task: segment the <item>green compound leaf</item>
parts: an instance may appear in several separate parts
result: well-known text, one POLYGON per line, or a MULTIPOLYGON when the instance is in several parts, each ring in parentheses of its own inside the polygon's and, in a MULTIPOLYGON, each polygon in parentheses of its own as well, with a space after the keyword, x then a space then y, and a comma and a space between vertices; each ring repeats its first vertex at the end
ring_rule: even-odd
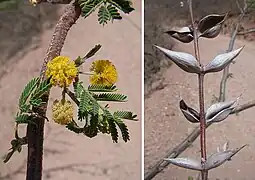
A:
POLYGON ((111 3, 119 9, 125 13, 127 13, 127 14, 133 11, 134 9, 132 6, 132 2, 129 0, 110 0, 110 4, 111 3))
POLYGON ((67 125, 66 126, 67 130, 68 128, 69 130, 74 132, 78 134, 83 132, 83 128, 81 128, 73 121, 67 125))
POLYGON ((99 121, 99 123, 98 128, 100 132, 109 134, 110 133, 109 130, 109 125, 107 119, 104 115, 100 114, 98 119, 99 121))
POLYGON ((114 92, 118 90, 115 85, 110 86, 98 84, 96 85, 89 85, 88 87, 88 91, 93 92, 114 92))
POLYGON ((33 78, 25 87, 23 90, 23 92, 21 94, 19 101, 19 106, 20 108, 25 105, 26 102, 28 98, 36 87, 38 82, 39 82, 39 78, 37 77, 38 78, 33 78))
POLYGON ((82 113, 84 113, 88 114, 91 110, 91 106, 92 104, 90 100, 90 96, 83 90, 83 92, 81 94, 79 107, 79 111, 82 113))
POLYGON ((114 119, 120 130, 122 134, 122 137, 125 143, 126 142, 129 140, 130 140, 128 129, 126 125, 122 120, 118 118, 114 118, 114 119))
POLYGON ((82 84, 84 82, 77 82, 79 83, 75 83, 74 86, 74 90, 76 98, 81 98, 83 90, 84 90, 84 88, 82 84))
POLYGON ((128 0, 79 0, 78 3, 79 3, 82 10, 82 15, 85 19, 87 17, 98 8, 99 8, 98 15, 98 19, 99 23, 104 25, 107 24, 108 21, 118 19, 123 19, 118 11, 119 10, 127 14, 133 11, 134 9, 132 6, 132 2, 128 0))
POLYGON ((122 94, 116 93, 105 93, 97 94, 93 93, 93 97, 98 101, 111 101, 126 102, 127 100, 127 96, 122 94))
POLYGON ((122 19, 122 17, 121 17, 119 12, 118 12, 117 8, 111 5, 109 5, 108 4, 107 9, 110 15, 112 21, 116 19, 122 19))
POLYGON ((82 122, 84 120, 87 122, 89 114, 87 111, 84 111, 78 110, 78 120, 82 122))
POLYGON ((29 123, 30 119, 30 115, 26 114, 19 114, 21 115, 17 115, 16 118, 16 123, 19 124, 29 123))
POLYGON ((122 19, 122 18, 116 7, 115 7, 110 4, 107 6, 101 6, 98 13, 98 19, 99 23, 103 25, 107 24, 108 21, 112 21, 116 19, 122 19))
POLYGON ((135 116, 132 112, 128 111, 117 111, 112 114, 114 115, 112 116, 117 117, 121 119, 125 119, 138 121, 136 120, 138 119, 134 119, 138 116, 136 114, 135 116))
POLYGON ((80 0, 78 1, 80 5, 80 6, 82 9, 82 15, 85 19, 87 17, 98 8, 98 6, 102 4, 105 1, 101 0, 80 0))
POLYGON ((108 10, 106 6, 101 6, 99 9, 98 15, 98 19, 99 23, 103 25, 107 24, 107 22, 111 20, 111 15, 108 10))
POLYGON ((37 107, 43 104, 43 103, 42 99, 38 98, 40 99, 31 99, 29 102, 32 106, 37 107))
POLYGON ((93 96, 91 96, 90 92, 84 89, 84 93, 86 98, 89 98, 87 99, 91 101, 89 101, 91 104, 90 109, 92 114, 95 115, 97 115, 99 112, 100 106, 96 100, 93 96))
POLYGON ((25 113, 29 112, 30 108, 30 105, 29 104, 25 104, 21 106, 20 109, 21 113, 25 113))
POLYGON ((115 120, 111 113, 107 110, 105 108, 104 113, 104 114, 107 119, 107 120, 109 127, 109 131, 111 135, 113 142, 117 143, 118 141, 118 132, 116 127, 115 120))
POLYGON ((31 99, 37 99, 39 98, 52 87, 51 83, 50 83, 49 79, 48 79, 44 80, 44 81, 40 83, 38 87, 32 95, 31 99))
POLYGON ((90 120, 88 121, 88 125, 85 126, 84 129, 83 133, 88 137, 92 138, 96 136, 97 136, 98 132, 99 132, 98 129, 98 125, 99 121, 98 120, 98 116, 90 116, 90 120))

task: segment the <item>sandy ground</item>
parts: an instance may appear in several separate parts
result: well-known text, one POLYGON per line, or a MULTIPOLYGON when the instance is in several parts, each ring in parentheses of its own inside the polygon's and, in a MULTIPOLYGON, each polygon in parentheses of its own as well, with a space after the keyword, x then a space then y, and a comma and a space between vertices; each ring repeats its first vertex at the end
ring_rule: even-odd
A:
MULTIPOLYGON (((168 149, 173 148, 189 134, 196 125, 192 124, 185 120, 178 106, 180 99, 183 98, 188 105, 198 109, 198 92, 197 79, 196 75, 188 74, 181 70, 176 65, 172 65, 164 74, 166 88, 155 92, 149 98, 145 99, 145 167, 146 171, 158 160, 163 157, 168 149)), ((221 123, 211 126, 207 131, 207 141, 208 155, 216 151, 217 146, 222 145, 228 140, 230 143, 230 147, 236 148, 245 144, 250 144, 230 161, 217 169, 210 171, 209 177, 214 180, 217 178, 221 179, 242 180, 251 180, 255 179, 254 171, 255 159, 255 142, 254 107, 236 115, 231 115, 228 119, 221 123)), ((255 98, 254 93, 255 82, 254 79, 255 74, 254 71, 255 64, 254 57, 255 48, 253 43, 237 40, 235 45, 235 49, 245 45, 244 50, 236 60, 236 63, 232 65, 231 70, 233 77, 228 81, 227 96, 227 100, 232 100, 242 94, 240 105, 255 98)), ((228 48, 229 37, 221 35, 214 40, 201 39, 200 44, 201 55, 203 62, 208 62, 219 53, 221 53, 228 48)), ((154 180, 183 180, 188 179, 188 176, 196 177, 196 172, 180 168, 170 165, 161 173, 156 176, 154 180)), ((206 108, 210 105, 214 95, 218 96, 219 92, 219 85, 221 77, 221 73, 207 75, 205 78, 205 94, 206 108)), ((199 160, 200 155, 199 140, 198 138, 190 149, 184 152, 180 157, 190 157, 199 160)), ((188 44, 177 44, 176 50, 193 53, 193 43, 188 44)))
MULTIPOLYGON (((141 121, 137 122, 127 122, 131 137, 131 141, 127 143, 121 141, 117 144, 113 144, 110 136, 104 135, 100 135, 94 139, 90 139, 82 135, 77 135, 56 124, 53 122, 47 123, 45 133, 44 172, 44 179, 56 179, 60 180, 71 179, 82 179, 109 180, 120 179, 133 180, 140 179, 141 173, 141 121)), ((119 74, 119 79, 117 85, 121 92, 127 94, 129 98, 128 103, 113 105, 114 108, 130 110, 138 114, 138 118, 141 119, 141 18, 141 2, 137 1, 133 3, 136 11, 127 16, 122 20, 108 25, 103 28, 97 21, 97 15, 95 14, 85 20, 81 18, 71 30, 67 38, 62 54, 75 59, 78 55, 83 55, 98 43, 102 44, 103 48, 99 52, 87 65, 91 63, 93 59, 110 59, 117 67, 119 74)), ((4 155, 10 146, 10 142, 13 137, 14 121, 13 117, 16 112, 16 106, 19 95, 24 85, 34 76, 39 75, 40 68, 44 54, 47 48, 54 29, 44 32, 41 38, 42 42, 39 48, 30 52, 10 66, 1 69, 6 71, 5 75, 0 81, 0 113, 1 117, 0 136, 0 156, 4 155)), ((0 179, 24 179, 26 166, 24 166, 27 150, 25 147, 21 154, 15 154, 7 165, 0 162, 0 179)), ((60 97, 58 89, 54 88, 51 93, 51 97, 49 107, 51 107, 53 100, 60 97)), ((50 111, 47 115, 50 117, 50 111)))

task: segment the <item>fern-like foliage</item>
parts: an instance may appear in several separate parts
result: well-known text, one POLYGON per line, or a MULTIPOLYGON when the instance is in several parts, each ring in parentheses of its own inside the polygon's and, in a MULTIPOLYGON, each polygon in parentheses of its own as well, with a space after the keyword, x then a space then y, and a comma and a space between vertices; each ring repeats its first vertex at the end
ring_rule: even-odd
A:
POLYGON ((42 81, 32 95, 31 99, 32 98, 33 99, 37 99, 41 98, 42 95, 49 90, 52 86, 50 83, 49 79, 45 79, 47 80, 42 81))
MULTIPOLYGON (((111 135, 113 142, 116 142, 117 144, 118 140, 118 132, 116 127, 116 123, 112 114, 106 109, 104 111, 104 115, 108 123, 109 127, 109 132, 111 135)), ((123 140, 125 141, 124 138, 123 140)))
POLYGON ((114 116, 122 119, 134 120, 138 120, 134 118, 138 117, 136 116, 138 115, 134 115, 132 112, 128 111, 117 111, 113 113, 114 116))
POLYGON ((94 93, 92 94, 94 98, 98 101, 111 101, 126 102, 127 100, 127 96, 119 93, 102 93, 98 94, 94 93))
POLYGON ((33 120, 32 120, 35 115, 33 112, 33 107, 37 107, 41 105, 44 103, 42 99, 41 100, 42 95, 48 91, 51 87, 51 85, 49 79, 47 79, 41 82, 39 77, 35 78, 34 78, 28 82, 28 83, 24 88, 20 96, 19 101, 19 111, 16 115, 15 119, 17 124, 23 124, 34 123, 33 120))
POLYGON ((82 93, 84 88, 82 84, 82 82, 76 82, 78 83, 74 83, 74 90, 76 98, 81 98, 82 93))
POLYGON ((122 134, 122 137, 125 142, 128 142, 126 141, 130 140, 128 129, 125 123, 119 118, 114 117, 115 122, 118 126, 122 134))
POLYGON ((87 17, 98 8, 99 9, 98 14, 98 19, 99 23, 103 25, 107 24, 108 21, 114 21, 112 20, 122 19, 121 14, 120 16, 119 10, 125 13, 129 13, 133 11, 134 9, 132 6, 132 2, 128 0, 80 0, 78 1, 82 9, 82 15, 85 19, 87 17))
POLYGON ((98 84, 94 85, 89 85, 88 90, 92 92, 114 92, 118 90, 115 85, 110 86, 98 84))
POLYGON ((39 80, 39 78, 33 78, 25 87, 23 90, 19 99, 19 106, 20 108, 24 106, 26 103, 28 98, 32 93, 38 84, 39 80))
POLYGON ((113 142, 118 142, 119 136, 118 131, 118 127, 122 134, 122 138, 126 143, 130 139, 128 129, 124 122, 121 120, 124 119, 135 120, 136 116, 132 112, 128 111, 118 111, 111 113, 108 108, 108 106, 103 106, 98 103, 101 101, 115 101, 122 102, 127 100, 127 96, 119 93, 113 93, 117 90, 116 86, 94 85, 90 85, 87 89, 83 86, 81 82, 76 82, 74 85, 74 89, 75 93, 74 94, 79 101, 78 106, 78 120, 82 121, 85 125, 83 127, 79 127, 74 121, 66 126, 66 128, 76 133, 81 133, 91 138, 95 137, 99 133, 106 133, 111 135, 113 142))

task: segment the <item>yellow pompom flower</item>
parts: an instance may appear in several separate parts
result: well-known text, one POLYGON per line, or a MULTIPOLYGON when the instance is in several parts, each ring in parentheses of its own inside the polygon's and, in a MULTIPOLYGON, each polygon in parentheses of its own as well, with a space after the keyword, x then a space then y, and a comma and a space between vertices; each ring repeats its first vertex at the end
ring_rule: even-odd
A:
POLYGON ((115 66, 108 60, 97 60, 93 62, 91 67, 90 70, 90 71, 94 74, 90 76, 90 82, 92 85, 99 84, 110 86, 116 83, 117 79, 117 72, 115 66))
POLYGON ((66 87, 67 87, 72 83, 78 72, 78 70, 76 66, 74 61, 70 60, 68 57, 62 56, 57 56, 57 57, 50 61, 47 65, 46 75, 48 78, 51 77, 51 84, 55 86, 66 87))
POLYGON ((65 101, 67 100, 61 101, 55 100, 53 103, 52 112, 53 116, 53 120, 57 123, 62 125, 66 125, 72 122, 73 118, 73 114, 74 110, 72 103, 69 101, 65 101))

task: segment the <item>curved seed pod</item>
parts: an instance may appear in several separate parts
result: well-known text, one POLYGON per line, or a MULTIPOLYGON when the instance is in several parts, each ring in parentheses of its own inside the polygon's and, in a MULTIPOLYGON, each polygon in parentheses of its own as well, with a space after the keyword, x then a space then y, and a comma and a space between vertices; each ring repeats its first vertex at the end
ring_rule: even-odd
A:
POLYGON ((187 103, 184 102, 184 100, 181 100, 179 104, 179 106, 183 114, 187 120, 193 123, 198 123, 200 118, 199 113, 195 110, 192 108, 191 108, 185 104, 187 103))
POLYGON ((172 37, 184 43, 189 43, 194 39, 193 37, 193 33, 189 27, 184 27, 182 28, 177 31, 172 30, 164 32, 166 33, 172 37))
POLYGON ((220 122, 224 120, 229 116, 232 111, 233 111, 234 107, 230 107, 230 108, 225 109, 220 112, 213 117, 213 118, 206 120, 207 123, 212 122, 217 123, 215 122, 220 122))
POLYGON ((207 31, 218 25, 220 25, 225 21, 228 14, 229 13, 224 13, 226 14, 220 14, 222 15, 216 14, 211 14, 204 17, 199 21, 198 25, 198 29, 201 34, 203 34, 207 31))
POLYGON ((218 72, 222 70, 229 64, 233 61, 233 59, 237 57, 244 47, 243 45, 242 47, 236 50, 230 51, 232 52, 225 53, 218 55, 208 64, 204 67, 204 72, 207 73, 218 72))
POLYGON ((209 170, 217 167, 221 165, 225 162, 231 160, 232 157, 247 145, 243 145, 243 146, 234 150, 228 150, 220 152, 215 153, 208 157, 207 161, 205 162, 204 167, 205 170, 209 170))
POLYGON ((222 25, 220 24, 218 25, 217 25, 205 31, 201 34, 200 33, 199 37, 211 38, 214 38, 218 36, 220 34, 222 25))
POLYGON ((160 50, 169 58, 179 67, 183 70, 190 73, 199 73, 201 72, 201 68, 198 63, 195 57, 190 54, 182 52, 178 52, 169 50, 162 47, 160 47, 156 45, 153 45, 160 50))
POLYGON ((207 109, 205 117, 207 123, 212 122, 220 122, 226 119, 229 115, 234 109, 237 103, 235 103, 239 100, 239 96, 235 101, 226 102, 222 102, 216 103, 212 105, 207 109))
POLYGON ((187 158, 167 158, 163 160, 170 162, 168 163, 170 163, 183 168, 188 169, 200 171, 203 169, 201 163, 198 161, 187 158))

